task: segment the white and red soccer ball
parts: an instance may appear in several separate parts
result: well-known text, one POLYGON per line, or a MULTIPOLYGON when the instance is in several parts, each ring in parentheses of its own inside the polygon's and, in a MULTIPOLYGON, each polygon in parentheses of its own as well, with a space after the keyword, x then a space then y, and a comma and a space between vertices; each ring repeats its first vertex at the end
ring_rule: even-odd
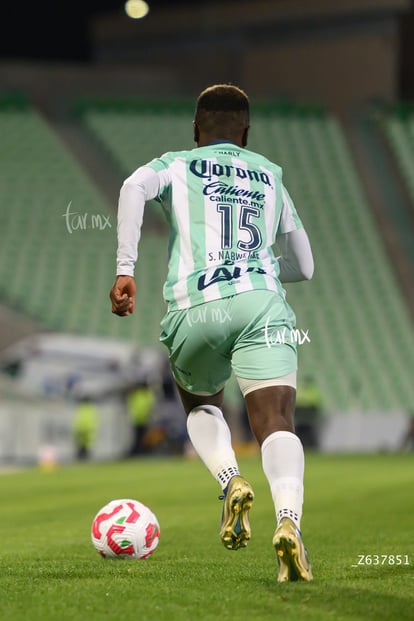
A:
POLYGON ((151 555, 157 547, 159 542, 160 530, 158 520, 152 511, 142 503, 132 499, 113 500, 99 510, 93 521, 91 531, 92 542, 96 550, 105 558, 145 559, 151 555))

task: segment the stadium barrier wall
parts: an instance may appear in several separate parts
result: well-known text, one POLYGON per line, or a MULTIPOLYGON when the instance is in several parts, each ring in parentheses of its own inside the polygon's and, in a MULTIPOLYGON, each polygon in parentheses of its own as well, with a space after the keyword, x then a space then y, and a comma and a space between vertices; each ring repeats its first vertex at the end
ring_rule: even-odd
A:
MULTIPOLYGON (((0 464, 27 465, 41 464, 50 461, 58 463, 68 463, 76 460, 76 449, 73 437, 72 428, 75 412, 75 404, 53 399, 16 399, 6 398, 0 402, 0 464)), ((356 410, 351 412, 335 412, 325 417, 320 433, 320 451, 325 452, 362 452, 395 451, 399 449, 408 425, 408 416, 403 412, 365 412, 356 410)), ((120 401, 114 399, 98 405, 99 422, 96 440, 91 450, 90 459, 94 461, 120 459, 126 456, 130 442, 130 423, 120 401)))
MULTIPOLYGON (((41 464, 47 462, 68 463, 76 459, 76 448, 73 435, 73 426, 76 404, 60 400, 40 399, 3 399, 0 404, 0 463, 6 464, 27 465, 41 464)), ((96 440, 91 449, 91 460, 115 460, 123 457, 128 452, 131 426, 119 400, 113 400, 98 405, 98 426, 96 440)))

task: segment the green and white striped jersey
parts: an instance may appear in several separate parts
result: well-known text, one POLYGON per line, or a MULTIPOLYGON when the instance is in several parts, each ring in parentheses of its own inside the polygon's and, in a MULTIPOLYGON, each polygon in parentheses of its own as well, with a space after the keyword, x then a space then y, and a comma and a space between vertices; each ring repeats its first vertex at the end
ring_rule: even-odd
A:
MULTIPOLYGON (((168 274, 164 287, 164 297, 171 310, 187 308, 209 301, 256 289, 267 289, 284 293, 278 278, 279 266, 272 249, 277 234, 302 228, 302 224, 292 201, 282 183, 282 169, 261 155, 227 142, 219 142, 191 150, 167 153, 138 169, 125 183, 141 190, 144 201, 154 197, 160 201, 170 226, 168 274)), ((130 263, 134 258, 131 246, 138 243, 138 239, 129 239, 129 253, 127 242, 118 249, 118 273, 130 273, 130 263)), ((118 220, 118 231, 125 230, 128 219, 118 220)), ((121 190, 120 204, 128 200, 126 188, 123 199, 121 190)))

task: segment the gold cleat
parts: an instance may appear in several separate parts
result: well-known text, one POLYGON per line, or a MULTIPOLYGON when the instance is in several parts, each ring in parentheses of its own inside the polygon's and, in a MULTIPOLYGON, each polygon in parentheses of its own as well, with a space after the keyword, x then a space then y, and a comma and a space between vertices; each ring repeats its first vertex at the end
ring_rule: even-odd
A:
POLYGON ((283 518, 276 529, 273 541, 279 565, 278 582, 296 581, 301 580, 310 582, 313 578, 312 571, 302 539, 301 534, 299 530, 290 518, 283 518))
POLYGON ((248 514, 254 499, 254 493, 249 483, 241 477, 237 475, 230 480, 228 485, 227 492, 223 497, 224 501, 220 533, 221 540, 226 548, 230 550, 236 550, 240 548, 246 547, 251 536, 251 532, 248 514))

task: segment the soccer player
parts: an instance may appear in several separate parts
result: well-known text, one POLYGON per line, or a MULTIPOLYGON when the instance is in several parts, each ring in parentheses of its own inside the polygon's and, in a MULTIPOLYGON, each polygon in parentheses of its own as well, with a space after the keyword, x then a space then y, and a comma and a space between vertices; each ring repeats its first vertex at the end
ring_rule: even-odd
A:
POLYGON ((124 182, 120 193, 118 219, 117 277, 110 294, 113 312, 122 317, 134 312, 136 285, 133 277, 145 201, 156 198, 162 205, 170 228, 168 273, 164 288, 168 311, 161 324, 162 332, 160 340, 168 347, 171 367, 186 414, 188 433, 194 448, 222 489, 224 502, 220 535, 226 548, 236 550, 246 546, 250 537, 249 513, 254 497, 252 487, 240 474, 232 444, 230 431, 222 412, 224 386, 233 369, 245 400, 251 428, 261 448, 263 470, 268 480, 276 514, 276 526, 273 542, 278 561, 278 581, 312 580, 312 573, 300 531, 303 497, 304 454, 302 445, 294 430, 294 418, 297 357, 295 342, 290 336, 295 327, 295 315, 286 301, 281 283, 311 279, 313 272, 313 258, 308 238, 291 199, 282 182, 282 168, 261 155, 246 149, 249 127, 249 101, 245 92, 232 85, 221 84, 208 87, 198 96, 193 127, 197 149, 167 153, 139 168, 124 182), (281 254, 277 259, 271 249, 276 239, 281 254))

